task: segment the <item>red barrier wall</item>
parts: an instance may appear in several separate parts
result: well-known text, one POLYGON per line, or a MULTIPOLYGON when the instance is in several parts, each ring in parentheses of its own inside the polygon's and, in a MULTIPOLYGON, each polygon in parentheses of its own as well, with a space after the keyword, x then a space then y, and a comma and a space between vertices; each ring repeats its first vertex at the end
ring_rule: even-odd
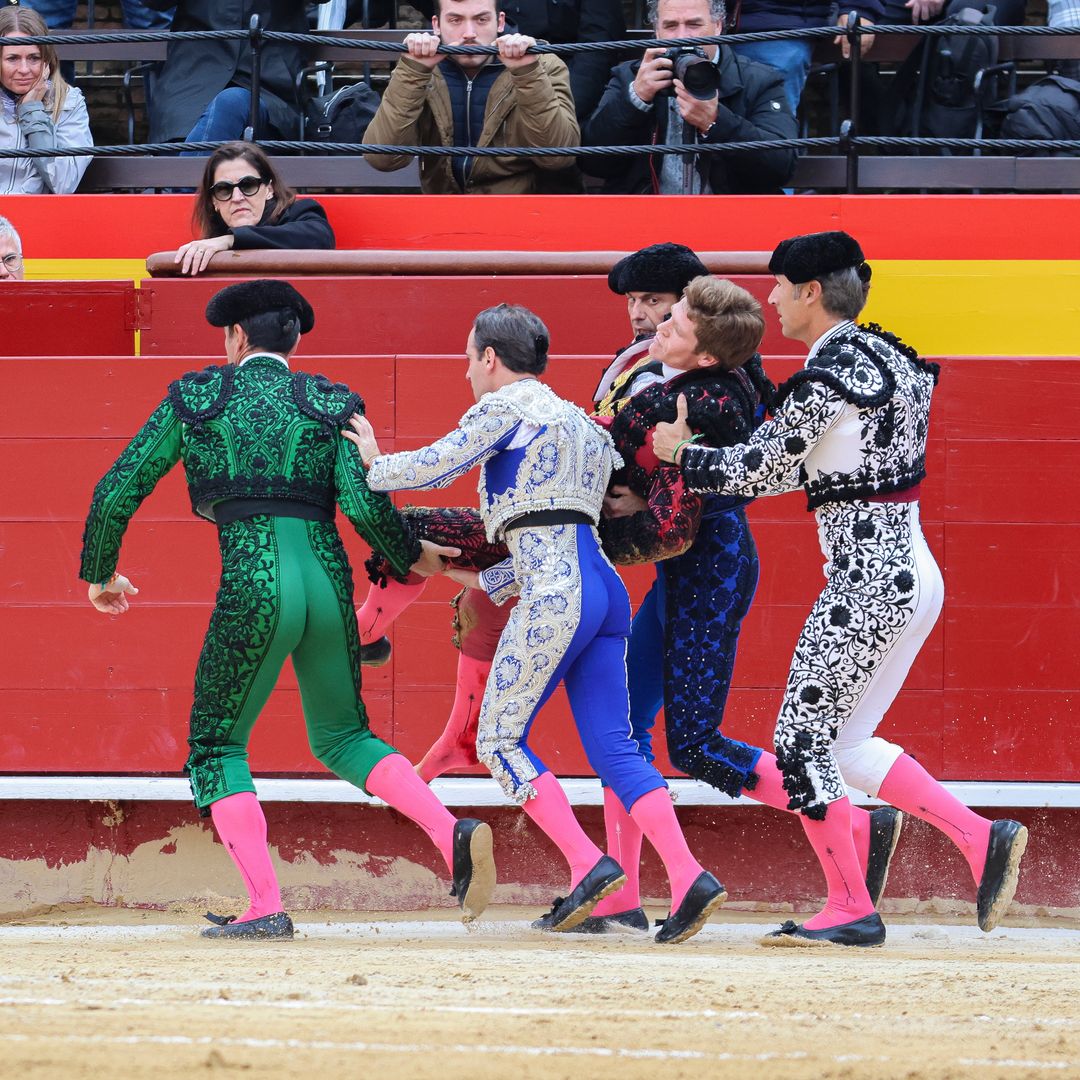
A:
MULTIPOLYGON (((0 619, 0 710, 19 721, 0 728, 0 772, 176 772, 183 762, 192 673, 216 584, 216 540, 213 528, 191 518, 180 470, 167 477, 138 513, 125 541, 123 567, 143 593, 124 619, 104 619, 91 609, 75 576, 82 523, 94 483, 160 398, 169 379, 206 361, 191 356, 99 357, 0 359, 5 394, 0 397, 0 619)), ((1075 649, 1076 606, 1080 596, 1080 484, 1075 467, 1080 411, 1080 360, 947 357, 935 404, 923 514, 930 543, 946 574, 946 609, 883 728, 945 779, 1076 780, 1080 775, 1080 752, 1068 736, 1080 686, 1080 660, 1075 649)), ((813 524, 798 494, 760 501, 750 509, 762 557, 762 581, 745 629, 725 728, 736 736, 768 744, 792 645, 819 583, 821 560, 813 524)), ((440 322, 453 307, 433 299, 402 320, 402 331, 425 325, 429 339, 453 335, 452 354, 329 356, 307 351, 305 366, 346 380, 363 394, 386 449, 416 447, 447 430, 470 402, 459 351, 462 327, 440 322)), ((376 728, 412 757, 425 750, 450 706, 455 655, 448 643, 450 583, 438 580, 396 626, 394 663, 365 675, 365 692, 376 728)), ((317 772, 305 744, 295 681, 287 670, 252 741, 252 764, 259 773, 317 772)), ((587 772, 561 698, 538 725, 536 747, 563 775, 587 772)), ((550 381, 564 395, 586 402, 607 349, 594 355, 555 358, 550 381)), ((325 339, 357 353, 384 331, 360 334, 359 303, 343 313, 356 338, 329 319, 325 339)), ((476 488, 468 478, 444 492, 420 494, 416 501, 473 502, 476 488)), ((774 358, 766 363, 776 379, 791 373, 798 362, 774 358)), ((628 576, 635 600, 647 586, 650 572, 640 569, 628 576)), ((80 321, 94 341, 93 322, 114 318, 104 306, 80 321)), ((598 324, 611 304, 582 306, 598 324)), ((367 553, 355 537, 348 542, 356 566, 367 553)), ((167 322, 187 343, 191 322, 167 322)), ((608 343, 623 332, 617 309, 608 343)))

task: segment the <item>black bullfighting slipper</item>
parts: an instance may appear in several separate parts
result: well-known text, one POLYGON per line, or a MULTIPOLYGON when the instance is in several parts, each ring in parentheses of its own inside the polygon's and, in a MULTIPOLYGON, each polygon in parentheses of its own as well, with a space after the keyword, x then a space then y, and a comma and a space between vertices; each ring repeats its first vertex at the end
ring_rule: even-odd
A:
POLYGON ((493 853, 493 838, 490 826, 476 819, 461 819, 455 824, 453 842, 453 887, 450 894, 457 898, 465 922, 470 922, 480 916, 490 902, 495 888, 497 877, 493 853))
MULTIPOLYGON (((571 929, 569 933, 596 934, 618 933, 630 930, 645 932, 649 929, 649 921, 642 907, 638 907, 627 911, 599 916, 590 915, 579 924, 571 929)), ((552 930, 552 912, 548 912, 530 924, 533 929, 548 931, 552 930)))
POLYGON ((294 926, 288 914, 283 911, 239 923, 234 916, 222 916, 207 912, 205 917, 215 925, 205 929, 200 933, 203 938, 242 940, 292 940, 294 935, 294 926))
POLYGON ((703 871, 698 876, 681 901, 676 911, 664 920, 654 939, 658 943, 681 943, 699 932, 714 910, 726 900, 727 894, 722 884, 709 871, 703 871))
POLYGON ((885 887, 892 857, 900 835, 903 823, 903 813, 892 807, 879 807, 870 812, 870 838, 869 853, 865 883, 872 904, 876 908, 885 887))
POLYGON ((886 929, 879 915, 875 912, 860 919, 832 927, 816 930, 810 930, 789 920, 783 924, 779 930, 771 933, 761 940, 761 944, 769 946, 791 946, 798 947, 834 945, 854 947, 877 947, 885 943, 886 929))
POLYGON ((988 933, 996 927, 1012 902, 1018 882, 1020 862, 1026 848, 1029 830, 1018 822, 1010 819, 1000 819, 992 823, 986 860, 977 893, 977 911, 979 928, 988 933))
POLYGON ((362 666, 379 667, 383 666, 390 661, 392 649, 391 643, 388 637, 383 636, 368 644, 360 644, 360 661, 362 666))
POLYGON ((566 898, 559 897, 555 899, 552 909, 544 918, 550 921, 547 929, 562 932, 569 931, 580 925, 590 914, 600 900, 621 888, 626 883, 626 875, 616 861, 605 854, 585 876, 566 898))

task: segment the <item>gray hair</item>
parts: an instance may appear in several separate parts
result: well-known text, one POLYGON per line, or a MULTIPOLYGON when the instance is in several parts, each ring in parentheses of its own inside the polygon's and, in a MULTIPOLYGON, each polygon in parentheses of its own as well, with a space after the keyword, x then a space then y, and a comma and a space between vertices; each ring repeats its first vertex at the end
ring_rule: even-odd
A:
POLYGON ((855 267, 850 267, 827 274, 818 278, 822 291, 822 307, 830 314, 847 319, 856 319, 866 304, 870 285, 869 277, 864 281, 855 267))
POLYGON ((514 372, 537 375, 542 374, 546 368, 549 337, 547 328, 540 318, 530 310, 521 306, 504 303, 481 311, 476 317, 473 326, 475 348, 480 353, 490 346, 505 367, 514 372))
MULTIPOLYGON (((710 16, 714 21, 723 25, 726 21, 726 7, 725 0, 708 0, 710 16)), ((662 0, 648 0, 647 7, 647 21, 654 29, 658 26, 659 15, 658 10, 662 0)))
POLYGON ((10 237, 18 253, 21 255, 23 250, 20 236, 10 221, 0 215, 0 236, 6 236, 10 237))

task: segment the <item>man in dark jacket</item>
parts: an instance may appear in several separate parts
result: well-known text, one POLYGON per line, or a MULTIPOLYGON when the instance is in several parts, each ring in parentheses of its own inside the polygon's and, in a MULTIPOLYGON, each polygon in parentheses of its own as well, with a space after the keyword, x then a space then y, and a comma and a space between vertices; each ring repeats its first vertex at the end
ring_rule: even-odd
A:
MULTIPOLYGON (((703 97, 694 96, 674 73, 673 62, 662 48, 647 49, 642 60, 617 65, 600 102, 585 126, 582 143, 591 146, 645 144, 709 144, 795 138, 795 120, 786 99, 782 74, 761 64, 738 57, 728 49, 710 45, 703 50, 705 59, 715 67, 716 93, 703 97)), ((795 157, 793 149, 749 153, 586 158, 581 163, 587 172, 607 179, 605 190, 618 193, 777 193, 792 174, 795 157)), ((657 39, 720 35, 723 29, 724 0, 660 0, 651 4, 650 13, 657 39)))
MULTIPOLYGON (((501 5, 509 29, 554 44, 615 41, 625 38, 626 29, 621 0, 506 0, 501 5)), ((598 104, 618 54, 614 52, 581 52, 565 58, 570 72, 571 88, 579 120, 585 120, 598 104)))
MULTIPOLYGON (((170 42, 166 62, 154 86, 150 109, 150 142, 178 141, 186 139, 222 91, 237 89, 239 93, 220 104, 247 123, 246 113, 250 111, 251 53, 247 40, 205 41, 170 42)), ((172 26, 172 31, 247 30, 252 16, 258 15, 263 29, 297 33, 309 31, 303 5, 287 0, 179 0, 172 26)), ((298 133, 299 110, 296 101, 295 78, 302 64, 302 50, 296 45, 267 43, 262 48, 260 70, 260 99, 263 126, 256 135, 293 139, 298 133)), ((213 129, 201 124, 199 134, 215 141, 243 137, 243 127, 236 131, 234 122, 225 133, 220 127, 221 116, 213 129)), ((174 0, 146 0, 149 6, 159 9, 169 8, 174 0)))

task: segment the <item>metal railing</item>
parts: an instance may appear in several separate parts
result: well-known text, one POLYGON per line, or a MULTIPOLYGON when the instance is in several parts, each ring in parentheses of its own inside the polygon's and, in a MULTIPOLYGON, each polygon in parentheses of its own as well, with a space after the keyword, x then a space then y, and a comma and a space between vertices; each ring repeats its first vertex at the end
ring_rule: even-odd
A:
MULTIPOLYGON (((277 32, 262 29, 256 15, 246 30, 172 32, 113 32, 63 35, 64 45, 121 45, 133 42, 210 40, 246 41, 250 52, 252 79, 252 111, 244 137, 259 144, 270 153, 314 152, 324 154, 498 157, 681 155, 727 155, 780 150, 837 152, 846 159, 846 191, 859 191, 859 161, 866 151, 962 150, 983 154, 1035 154, 1052 150, 1080 156, 1080 140, 1053 140, 880 136, 860 134, 862 47, 863 37, 993 36, 1005 39, 1066 39, 1068 44, 1060 49, 1062 57, 1080 57, 1080 28, 966 25, 896 26, 864 25, 853 11, 839 33, 846 38, 850 49, 849 115, 835 136, 706 144, 528 147, 456 147, 313 142, 259 139, 258 124, 262 49, 269 43, 386 53, 388 57, 408 51, 402 42, 330 35, 277 32)), ((622 41, 535 45, 529 52, 569 57, 579 53, 665 47, 720 45, 789 40, 830 41, 838 35, 837 25, 787 30, 671 39, 637 38, 622 41)), ((134 144, 30 150, 0 150, 0 158, 77 157, 174 155, 183 151, 210 152, 220 143, 201 142, 134 144)), ((440 46, 445 55, 497 55, 496 45, 440 46)), ((24 37, 19 43, 57 43, 55 38, 24 37)), ((1057 55, 1057 45, 1045 52, 1045 56, 1057 55)))

